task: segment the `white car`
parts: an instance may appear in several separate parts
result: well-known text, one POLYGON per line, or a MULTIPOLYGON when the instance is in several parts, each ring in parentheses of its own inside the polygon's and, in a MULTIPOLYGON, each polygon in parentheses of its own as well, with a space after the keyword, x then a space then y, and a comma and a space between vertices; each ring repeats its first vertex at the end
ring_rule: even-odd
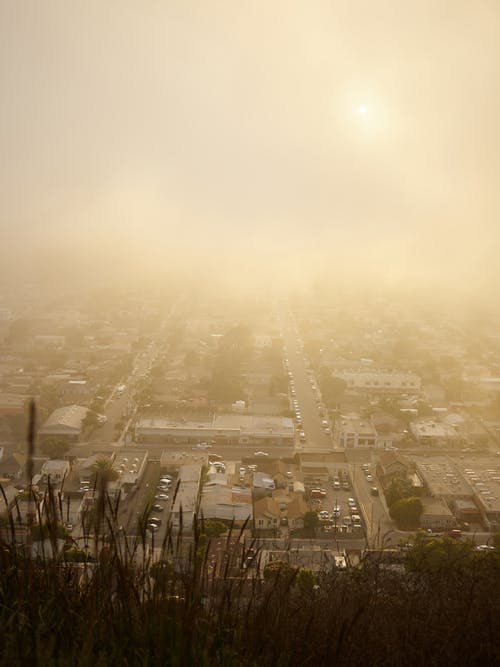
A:
POLYGON ((268 456, 270 455, 266 452, 260 451, 256 451, 258 452, 254 452, 254 456, 268 456))

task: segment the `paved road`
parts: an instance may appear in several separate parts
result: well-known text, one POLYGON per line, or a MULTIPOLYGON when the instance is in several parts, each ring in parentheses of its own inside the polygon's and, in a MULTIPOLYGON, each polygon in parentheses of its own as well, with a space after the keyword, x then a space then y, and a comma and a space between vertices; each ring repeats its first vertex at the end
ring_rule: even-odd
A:
POLYGON ((282 332, 288 363, 295 385, 296 398, 298 402, 306 438, 306 443, 300 443, 297 449, 308 451, 317 451, 332 450, 333 446, 331 436, 325 433, 321 424, 322 417, 318 413, 318 389, 312 390, 312 383, 316 384, 314 376, 309 373, 302 349, 302 343, 292 322, 283 323, 282 332))

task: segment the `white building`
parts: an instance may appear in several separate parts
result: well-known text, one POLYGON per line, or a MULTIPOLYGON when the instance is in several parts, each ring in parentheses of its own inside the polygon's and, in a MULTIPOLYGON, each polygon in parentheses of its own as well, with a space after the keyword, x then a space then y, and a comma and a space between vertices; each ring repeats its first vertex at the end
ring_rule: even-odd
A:
POLYGON ((144 418, 138 421, 135 428, 136 441, 154 443, 175 443, 194 444, 211 440, 215 444, 250 444, 260 448, 269 445, 294 445, 294 428, 292 419, 285 417, 253 415, 227 414, 216 416, 210 421, 177 421, 166 418, 144 418))
POLYGON ((349 389, 354 389, 370 393, 405 393, 410 394, 419 392, 421 387, 421 379, 415 374, 410 372, 370 370, 364 368, 353 370, 333 370, 333 375, 340 377, 346 381, 349 389))
POLYGON ((393 448, 394 438, 393 434, 379 434, 370 420, 362 419, 357 416, 342 416, 337 420, 335 429, 337 438, 340 446, 346 448, 372 448, 390 450, 393 448))
POLYGON ((58 460, 52 459, 44 462, 41 469, 42 480, 47 482, 50 478, 50 482, 59 484, 68 474, 70 470, 70 463, 66 460, 58 460))

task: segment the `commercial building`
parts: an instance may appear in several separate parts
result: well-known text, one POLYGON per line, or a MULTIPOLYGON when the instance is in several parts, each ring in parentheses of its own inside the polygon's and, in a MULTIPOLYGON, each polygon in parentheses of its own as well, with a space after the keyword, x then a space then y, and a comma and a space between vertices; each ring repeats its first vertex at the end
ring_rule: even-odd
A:
POLYGON ((357 416, 342 416, 336 421, 335 430, 335 438, 341 447, 348 449, 355 448, 369 448, 389 450, 393 448, 394 439, 392 434, 379 434, 371 421, 357 416))
POLYGON ((456 524, 456 519, 453 513, 443 499, 435 498, 422 497, 421 500, 424 509, 420 518, 420 524, 422 528, 434 530, 451 530, 456 524))
POLYGON ((71 405, 56 409, 50 416, 39 431, 39 435, 41 439, 52 437, 62 437, 72 442, 77 441, 82 433, 82 420, 86 417, 88 410, 85 406, 71 405))
POLYGON ((464 443, 463 437, 455 427, 447 423, 437 421, 430 419, 419 419, 410 423, 410 429, 414 437, 417 441, 419 445, 426 446, 433 448, 460 448, 464 443))
POLYGON ((149 443, 195 444, 203 441, 223 445, 251 445, 260 448, 270 445, 294 445, 294 428, 292 419, 282 417, 233 414, 219 415, 208 421, 179 421, 166 418, 144 418, 138 421, 135 427, 136 442, 149 443))
POLYGON ((201 477, 202 465, 182 465, 179 469, 178 484, 174 501, 172 505, 170 515, 173 528, 185 532, 190 533, 193 528, 193 523, 199 507, 201 488, 201 477))
POLYGON ((339 369, 340 370, 333 369, 333 375, 344 379, 348 385, 348 389, 358 390, 369 394, 393 394, 406 393, 411 394, 420 392, 421 384, 420 378, 415 374, 410 372, 357 369, 353 370, 339 369))

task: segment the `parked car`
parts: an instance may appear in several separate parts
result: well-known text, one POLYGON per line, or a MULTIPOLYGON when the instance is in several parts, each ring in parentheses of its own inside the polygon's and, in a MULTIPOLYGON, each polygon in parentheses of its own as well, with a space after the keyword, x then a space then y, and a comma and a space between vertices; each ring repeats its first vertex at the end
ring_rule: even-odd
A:
POLYGON ((162 521, 162 519, 157 517, 149 517, 148 519, 148 523, 152 524, 153 523, 159 525, 161 525, 162 521))
POLYGON ((371 487, 370 491, 373 496, 377 496, 379 495, 379 491, 377 487, 371 487))
POLYGON ((254 456, 268 456, 270 455, 266 452, 260 451, 256 452, 254 452, 254 456))
POLYGON ((164 507, 163 505, 155 504, 152 507, 153 510, 157 512, 162 512, 164 511, 164 507))
POLYGON ((167 500, 169 499, 169 495, 165 493, 159 493, 154 496, 154 498, 157 500, 167 500))

